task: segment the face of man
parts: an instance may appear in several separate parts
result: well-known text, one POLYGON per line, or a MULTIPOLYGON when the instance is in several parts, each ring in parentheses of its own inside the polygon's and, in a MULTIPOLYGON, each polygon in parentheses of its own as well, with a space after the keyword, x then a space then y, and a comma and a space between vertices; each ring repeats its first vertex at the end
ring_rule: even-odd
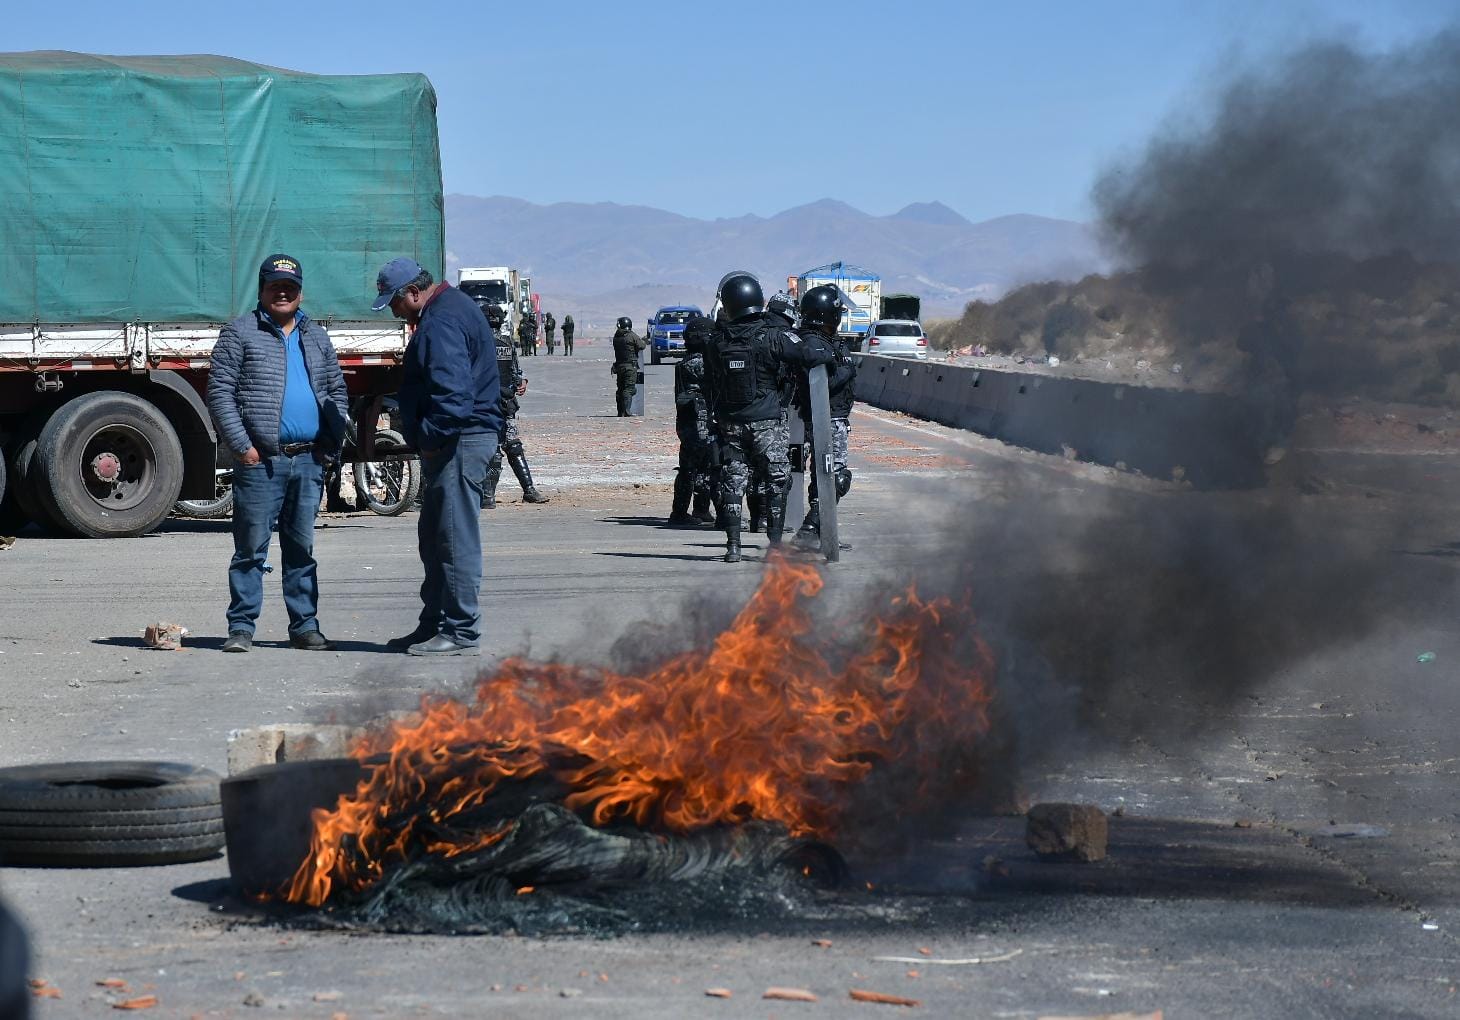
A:
POLYGON ((421 310, 424 306, 429 295, 430 291, 421 291, 412 285, 403 288, 393 299, 389 306, 394 317, 413 324, 418 321, 421 310))
POLYGON ((261 304, 277 324, 284 326, 292 324, 301 302, 302 289, 298 283, 292 280, 281 279, 265 283, 260 287, 259 298, 261 304))

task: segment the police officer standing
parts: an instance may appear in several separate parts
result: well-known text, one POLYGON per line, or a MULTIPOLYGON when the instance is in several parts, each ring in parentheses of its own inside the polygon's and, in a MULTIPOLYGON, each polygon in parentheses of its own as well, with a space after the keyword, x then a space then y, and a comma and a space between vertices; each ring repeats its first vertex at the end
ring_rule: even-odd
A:
MULTIPOLYGON (((837 334, 846 307, 834 286, 820 286, 809 289, 800 304, 800 321, 803 335, 818 334, 835 350, 836 362, 828 368, 831 437, 827 446, 833 458, 836 503, 849 491, 852 479, 848 464, 849 434, 857 367, 848 342, 837 334)), ((792 541, 799 547, 816 548, 820 540, 819 496, 816 471, 809 471, 808 513, 792 541)), ((798 383, 797 402, 804 424, 808 445, 812 440, 813 426, 808 379, 801 372, 798 383)))
POLYGON ((544 317, 543 326, 547 351, 547 353, 550 357, 554 352, 556 321, 551 312, 545 312, 544 317))
POLYGON ((633 331, 631 318, 621 315, 617 320, 617 328, 612 340, 614 355, 614 362, 611 369, 617 380, 616 400, 618 416, 629 416, 631 404, 637 388, 637 375, 640 370, 639 353, 647 346, 644 340, 633 331))
POLYGON ((564 356, 572 355, 573 351, 573 342, 575 327, 573 316, 570 314, 565 316, 562 323, 563 351, 564 356))
POLYGON ((494 334, 500 386, 499 409, 504 423, 499 445, 489 464, 482 494, 481 507, 489 510, 496 507, 495 493, 501 476, 503 453, 523 489, 523 503, 544 504, 550 500, 535 487, 515 419, 519 408, 519 398, 527 392, 527 378, 523 375, 515 346, 505 325, 505 314, 499 306, 489 303, 484 309, 494 334))
POLYGON ((675 478, 672 508, 668 523, 677 526, 694 526, 716 520, 710 509, 717 480, 714 475, 716 447, 712 437, 708 400, 705 393, 703 352, 713 328, 709 320, 697 313, 692 313, 684 328, 685 355, 675 365, 676 432, 680 441, 677 473, 675 478), (691 496, 694 500, 694 510, 691 514, 691 496))
POLYGON ((764 295, 758 280, 747 272, 733 272, 721 280, 718 296, 728 322, 716 333, 704 356, 711 409, 719 436, 720 458, 719 494, 726 525, 727 544, 724 562, 740 562, 741 504, 751 471, 761 471, 767 480, 766 535, 772 546, 781 542, 789 476, 789 426, 780 387, 786 372, 832 363, 836 354, 818 333, 803 338, 766 313, 764 295))
POLYGON ((519 324, 518 338, 523 356, 536 356, 537 338, 537 320, 531 311, 524 313, 519 324))

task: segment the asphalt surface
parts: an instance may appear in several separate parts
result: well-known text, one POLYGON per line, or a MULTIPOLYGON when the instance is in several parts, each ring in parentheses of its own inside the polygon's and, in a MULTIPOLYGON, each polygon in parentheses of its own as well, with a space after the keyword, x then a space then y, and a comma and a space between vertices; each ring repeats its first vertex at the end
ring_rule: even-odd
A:
MULTIPOLYGON (((953 574, 970 583, 1000 673, 995 728, 1027 799, 1092 801, 1112 813, 1110 857, 1099 864, 1042 864, 1024 847, 1021 818, 996 815, 976 788, 947 802, 945 827, 883 855, 848 853, 866 893, 847 893, 836 910, 790 923, 608 939, 416 936, 301 931, 262 921, 228 892, 226 861, 132 870, 0 870, 0 890, 28 925, 38 954, 34 970, 63 996, 35 1001, 38 1017, 100 1016, 129 995, 156 994, 160 1016, 874 1016, 897 1007, 852 1003, 853 987, 916 998, 920 1015, 1029 1017, 1157 1011, 1171 1017, 1460 1015, 1460 809, 1455 571, 1460 532, 1449 509, 1460 494, 1453 458, 1324 452, 1290 457, 1264 491, 1208 495, 1008 448, 972 436, 859 407, 853 425, 855 486, 843 506, 844 560, 827 568, 827 598, 852 607, 866 587, 953 574), (762 1000, 768 986, 808 988, 816 1004, 762 1000)), ((734 603, 755 589, 764 538, 738 567, 719 563, 720 534, 664 529, 675 452, 669 366, 650 368, 647 418, 616 419, 607 360, 590 356, 531 360, 521 427, 547 506, 521 505, 509 473, 486 524, 486 653, 479 662, 413 660, 380 647, 413 625, 418 577, 413 517, 324 516, 317 532, 324 628, 337 652, 292 651, 274 580, 251 654, 220 655, 230 539, 226 524, 175 521, 148 538, 89 543, 24 534, 0 556, 0 765, 64 759, 161 758, 225 769, 228 731, 269 722, 361 719, 463 681, 506 653, 603 663, 682 618, 680 606, 701 596, 734 603), (140 632, 157 619, 184 623, 193 633, 181 652, 146 651, 140 632)))

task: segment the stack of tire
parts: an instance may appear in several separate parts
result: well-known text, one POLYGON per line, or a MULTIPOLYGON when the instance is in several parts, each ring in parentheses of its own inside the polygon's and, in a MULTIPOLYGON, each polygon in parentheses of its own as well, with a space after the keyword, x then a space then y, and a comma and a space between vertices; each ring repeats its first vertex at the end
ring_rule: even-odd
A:
POLYGON ((0 769, 0 865, 99 867, 167 864, 205 860, 217 856, 224 844, 219 775, 205 769, 169 762, 99 761, 20 766, 0 769))

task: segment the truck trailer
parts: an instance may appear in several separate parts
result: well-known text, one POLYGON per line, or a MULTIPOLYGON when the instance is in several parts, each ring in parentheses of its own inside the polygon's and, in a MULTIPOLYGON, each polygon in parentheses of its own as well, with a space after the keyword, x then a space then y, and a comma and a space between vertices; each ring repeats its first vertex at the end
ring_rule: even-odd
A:
MULTIPOLYGON (((434 92, 424 75, 316 76, 216 56, 110 57, 64 52, 0 54, 0 272, 8 285, 0 290, 0 513, 12 527, 30 519, 63 534, 97 537, 138 536, 156 528, 178 499, 211 499, 222 451, 203 399, 212 348, 221 325, 256 305, 258 265, 269 253, 286 252, 301 261, 304 279, 303 309, 330 329, 353 401, 372 406, 396 388, 407 337, 403 324, 369 310, 378 266, 396 255, 413 257, 440 279, 444 258, 444 218, 434 92)), ((372 455, 372 413, 362 416, 359 455, 372 455)))
POLYGON ((838 333, 849 340, 853 350, 860 350, 866 334, 881 313, 881 276, 861 268, 841 261, 804 272, 797 277, 795 293, 802 296, 813 287, 829 285, 839 288, 847 305, 838 333))

